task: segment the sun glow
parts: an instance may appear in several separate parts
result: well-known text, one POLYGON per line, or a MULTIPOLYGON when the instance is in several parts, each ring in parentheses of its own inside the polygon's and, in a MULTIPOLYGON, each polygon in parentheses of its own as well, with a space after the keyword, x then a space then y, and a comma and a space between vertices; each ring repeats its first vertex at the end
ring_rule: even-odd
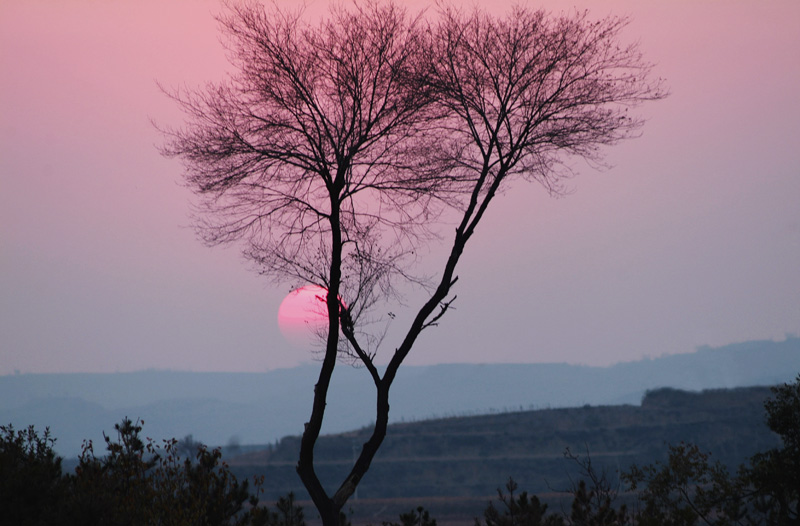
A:
POLYGON ((278 324, 281 332, 286 340, 295 347, 307 349, 319 341, 319 336, 326 330, 328 319, 326 304, 327 289, 316 285, 307 285, 291 292, 283 299, 278 311, 278 324))

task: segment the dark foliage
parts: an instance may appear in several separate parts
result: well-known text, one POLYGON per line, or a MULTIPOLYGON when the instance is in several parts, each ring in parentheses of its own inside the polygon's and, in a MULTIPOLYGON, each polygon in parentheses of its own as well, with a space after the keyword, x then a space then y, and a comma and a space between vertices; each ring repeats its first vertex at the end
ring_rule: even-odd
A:
POLYGON ((515 497, 514 493, 519 485, 510 478, 505 487, 508 493, 504 494, 502 490, 498 489, 498 498, 501 506, 499 510, 492 502, 484 511, 483 522, 479 519, 475 518, 475 526, 560 526, 565 523, 559 515, 547 514, 547 505, 541 503, 537 496, 529 496, 527 492, 523 492, 515 497))
POLYGON ((152 439, 141 439, 142 423, 125 419, 115 426, 117 438, 105 437, 107 455, 96 457, 91 441, 85 444, 74 474, 61 474, 61 459, 53 450, 54 441, 47 430, 40 436, 32 426, 23 431, 16 431, 10 426, 0 426, 0 525, 58 525, 205 526, 305 526, 303 513, 291 495, 278 501, 276 513, 258 505, 258 495, 261 480, 256 480, 256 493, 251 495, 249 480, 239 482, 222 460, 220 451, 197 444, 192 456, 181 457, 179 441, 170 438, 158 446, 152 439))
POLYGON ((780 525, 800 525, 800 373, 793 384, 786 384, 773 388, 774 397, 766 402, 767 424, 771 430, 781 436, 783 447, 770 449, 753 457, 749 468, 744 469, 743 476, 754 489, 753 506, 766 515, 766 523, 780 525))
POLYGON ((86 443, 74 476, 70 477, 73 495, 67 502, 67 515, 84 524, 140 525, 146 524, 249 525, 251 517, 245 508, 248 503, 256 504, 258 500, 250 495, 248 481, 238 482, 221 459, 221 452, 198 445, 193 456, 180 457, 179 442, 174 439, 166 440, 159 446, 152 439, 143 440, 140 436, 143 423, 126 419, 115 425, 117 440, 105 436, 107 455, 96 457, 91 443, 86 443))
POLYGON ((574 461, 579 467, 582 478, 567 491, 573 495, 573 500, 568 521, 569 526, 621 526, 633 523, 624 503, 617 505, 620 482, 613 482, 605 469, 597 470, 593 464, 589 452, 583 457, 573 454, 568 447, 564 454, 565 458, 574 461))
POLYGON ((401 513, 399 517, 400 523, 383 521, 382 526, 436 526, 436 519, 431 518, 429 512, 424 507, 420 506, 405 513, 401 513))
POLYGON ((53 448, 55 441, 47 428, 40 436, 31 425, 27 429, 15 431, 12 425, 0 426, 0 524, 26 526, 55 524, 58 520, 60 514, 56 503, 65 498, 67 486, 62 475, 61 458, 55 455, 53 448))
POLYGON ((683 443, 669 447, 669 456, 666 462, 642 466, 634 466, 622 476, 629 484, 632 491, 640 490, 639 499, 641 506, 638 515, 638 523, 643 525, 690 526, 702 522, 708 524, 739 524, 744 512, 740 481, 732 479, 727 469, 718 462, 710 462, 708 454, 702 452, 696 445, 683 443))
POLYGON ((682 443, 670 447, 667 462, 633 467, 622 476, 633 491, 637 491, 641 507, 637 517, 638 524, 645 525, 691 526, 700 523, 713 526, 746 525, 788 526, 800 524, 800 449, 797 444, 800 433, 800 374, 795 382, 772 388, 774 397, 765 403, 767 425, 783 440, 783 447, 770 449, 756 454, 733 475, 720 462, 712 462, 709 455, 695 445, 682 443))
POLYGON ((295 498, 294 494, 290 492, 287 496, 280 497, 276 503, 276 511, 271 511, 266 508, 255 508, 250 511, 253 525, 274 526, 305 526, 305 518, 303 508, 295 503, 295 498))

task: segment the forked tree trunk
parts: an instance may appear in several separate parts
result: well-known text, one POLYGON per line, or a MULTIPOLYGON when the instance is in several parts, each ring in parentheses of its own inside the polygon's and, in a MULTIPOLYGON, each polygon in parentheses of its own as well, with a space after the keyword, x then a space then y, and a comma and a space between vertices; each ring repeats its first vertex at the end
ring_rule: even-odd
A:
MULTIPOLYGON (((472 231, 465 221, 458 230, 454 244, 439 286, 434 293, 419 311, 400 347, 395 352, 382 378, 377 378, 377 372, 372 369, 376 390, 376 418, 371 437, 363 444, 361 452, 350 472, 332 497, 327 494, 317 476, 314 467, 314 447, 319 437, 326 404, 327 392, 336 362, 336 353, 331 351, 332 340, 329 333, 328 348, 315 389, 312 415, 303 433, 297 471, 319 513, 324 526, 341 526, 342 510, 368 470, 387 433, 389 410, 389 391, 401 363, 424 328, 430 324, 431 317, 436 320, 446 311, 449 304, 444 301, 456 279, 454 275, 455 268, 472 231), (438 315, 434 314, 437 307, 443 309, 438 315)), ((335 331, 337 338, 335 349, 338 349, 338 326, 329 325, 329 331, 335 331)), ((339 311, 329 311, 330 319, 339 319, 339 311)), ((329 289, 328 298, 335 297, 329 289)))
MULTIPOLYGON (((332 497, 328 496, 316 475, 313 463, 313 448, 320 433, 312 433, 318 426, 309 422, 302 437, 300 458, 297 468, 298 474, 309 492, 322 520, 324 526, 340 526, 342 509, 352 495, 368 470, 386 435, 388 425, 389 405, 389 385, 383 382, 377 387, 376 421, 371 437, 363 444, 361 452, 350 472, 332 497)), ((324 407, 325 402, 321 399, 323 390, 319 389, 320 384, 327 385, 331 377, 325 379, 321 378, 315 389, 315 406, 321 403, 324 407)))

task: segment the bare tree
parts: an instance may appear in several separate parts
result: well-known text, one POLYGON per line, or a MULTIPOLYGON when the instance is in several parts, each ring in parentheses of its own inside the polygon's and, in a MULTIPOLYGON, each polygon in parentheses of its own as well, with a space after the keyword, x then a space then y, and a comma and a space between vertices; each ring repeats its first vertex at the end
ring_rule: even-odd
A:
POLYGON ((433 200, 441 200, 447 178, 432 174, 433 166, 420 162, 432 153, 426 122, 432 119, 430 95, 414 80, 421 61, 419 28, 396 5, 371 3, 352 13, 338 8, 320 26, 308 26, 298 12, 268 11, 257 4, 229 5, 227 13, 219 19, 228 41, 229 58, 239 71, 228 81, 196 91, 170 93, 191 120, 183 130, 166 130, 170 139, 163 151, 185 160, 187 184, 201 196, 198 230, 208 245, 244 240, 244 255, 256 263, 261 272, 279 281, 311 282, 346 295, 350 311, 358 311, 391 289, 391 277, 407 274, 405 260, 439 207, 433 200))
POLYGON ((318 26, 305 23, 300 14, 265 9, 256 4, 230 5, 221 22, 237 72, 226 82, 197 91, 172 93, 190 119, 183 129, 169 131, 164 153, 184 159, 187 184, 202 198, 198 228, 207 244, 244 241, 246 257, 255 262, 261 272, 279 281, 311 282, 327 288, 328 326, 311 415, 303 433, 297 471, 326 525, 339 525, 341 510, 360 482, 385 437, 389 412, 389 391, 398 370, 423 330, 438 323, 452 304, 458 260, 489 205, 504 184, 517 177, 542 183, 552 194, 562 191, 560 180, 570 172, 561 164, 566 153, 599 162, 599 148, 634 134, 643 122, 626 114, 629 107, 665 96, 659 81, 649 81, 650 68, 635 46, 619 47, 619 34, 627 21, 613 17, 591 22, 585 13, 553 17, 543 12, 517 8, 501 20, 478 10, 468 13, 443 7, 434 22, 412 19, 393 3, 376 1, 335 10, 318 26), (344 355, 359 362, 372 377, 377 393, 374 430, 339 488, 329 495, 315 474, 314 449, 323 421, 329 384, 338 358, 344 355), (442 271, 381 374, 374 361, 376 349, 362 335, 363 315, 375 304, 392 296, 396 279, 416 279, 410 271, 416 247, 432 238, 427 227, 446 206, 458 216, 450 252, 442 271))

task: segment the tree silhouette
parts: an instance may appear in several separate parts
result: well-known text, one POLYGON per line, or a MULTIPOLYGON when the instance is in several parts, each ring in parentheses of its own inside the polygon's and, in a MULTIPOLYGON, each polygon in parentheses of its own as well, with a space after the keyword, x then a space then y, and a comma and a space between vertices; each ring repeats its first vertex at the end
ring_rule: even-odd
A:
POLYGON ((502 506, 500 510, 491 502, 484 511, 483 522, 476 517, 474 526, 564 526, 564 522, 560 516, 547 513, 547 505, 541 503, 537 496, 529 497, 527 492, 523 491, 516 498, 514 493, 519 486, 512 478, 504 485, 508 493, 504 494, 502 490, 498 488, 498 499, 502 506))
POLYGON ((40 435, 32 426, 17 431, 10 425, 0 425, 0 525, 33 525, 57 523, 59 516, 58 502, 68 494, 68 489, 62 474, 62 458, 57 456, 53 449, 55 442, 48 428, 40 435))
POLYGON ((389 390, 400 366, 422 332, 437 323, 452 305, 457 266, 466 245, 497 193, 515 178, 539 182, 552 193, 562 193, 562 178, 569 175, 562 156, 572 154, 599 162, 599 148, 635 134, 643 121, 627 114, 629 107, 665 96, 660 81, 649 80, 650 68, 635 45, 620 47, 619 34, 627 21, 611 17, 592 22, 585 13, 556 16, 516 7, 506 18, 442 7, 434 19, 411 18, 394 3, 376 1, 332 9, 330 16, 314 26, 297 13, 251 4, 231 5, 220 20, 236 72, 227 81, 198 90, 171 93, 189 118, 183 129, 169 130, 164 152, 185 162, 185 181, 200 197, 198 228, 207 244, 243 241, 245 256, 256 264, 259 271, 281 282, 312 283, 325 287, 328 324, 311 414, 303 434, 297 471, 326 525, 339 524, 341 510, 364 476, 386 433, 389 410, 389 390), (377 392, 374 430, 339 488, 329 496, 316 475, 313 452, 323 421, 329 385, 338 357, 356 361, 370 373, 377 392), (398 280, 425 283, 429 294, 390 356, 382 375, 375 363, 379 336, 368 332, 367 322, 377 303, 394 297, 398 280), (455 234, 439 277, 427 283, 412 273, 418 247, 434 238, 430 227, 443 211, 455 219, 455 234))
POLYGON ((641 508, 636 517, 636 523, 642 525, 692 525, 700 523, 714 526, 743 525, 800 525, 800 449, 798 445, 800 414, 800 374, 793 383, 774 386, 772 390, 774 396, 765 402, 766 422, 770 429, 782 438, 783 447, 769 449, 756 454, 733 475, 720 461, 711 462, 710 453, 702 452, 697 445, 684 443, 669 446, 667 461, 640 466, 634 465, 621 475, 632 492, 636 492, 641 508))
POLYGON ((800 373, 793 383, 784 383, 772 389, 774 396, 765 403, 767 425, 774 432, 780 436, 783 442, 783 447, 775 448, 756 454, 751 460, 750 467, 746 469, 743 476, 756 490, 754 497, 756 508, 766 515, 766 524, 791 525, 800 525, 800 373))

